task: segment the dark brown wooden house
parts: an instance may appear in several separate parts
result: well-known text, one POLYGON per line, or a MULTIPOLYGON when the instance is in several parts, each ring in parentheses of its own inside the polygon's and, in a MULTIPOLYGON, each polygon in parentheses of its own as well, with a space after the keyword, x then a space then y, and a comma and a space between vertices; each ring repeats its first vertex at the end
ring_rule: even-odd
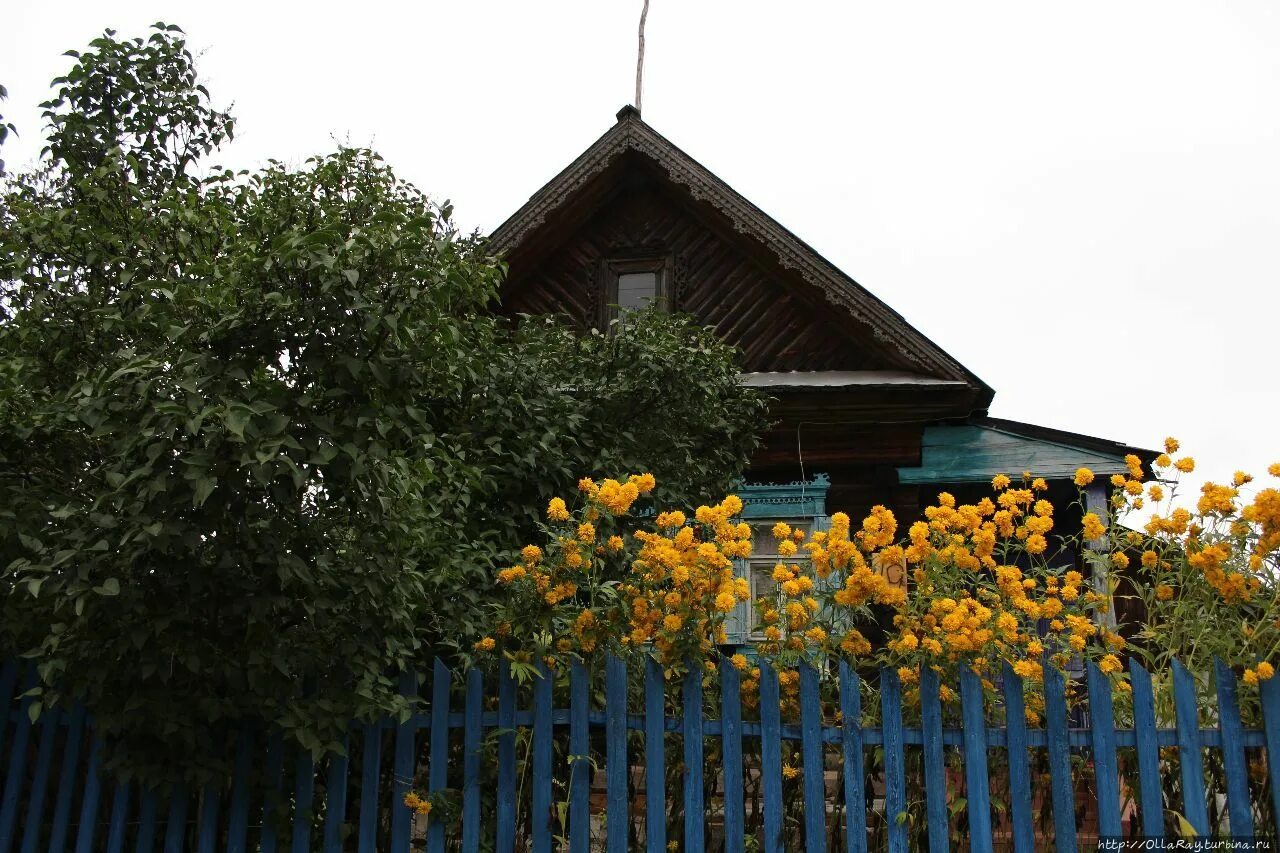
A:
MULTIPOLYGON (((903 317, 645 123, 636 109, 627 106, 617 114, 617 123, 536 193, 491 235, 491 248, 510 264, 501 302, 504 313, 561 313, 583 329, 603 326, 617 311, 652 301, 693 316, 742 350, 745 383, 766 390, 776 401, 771 412, 777 421, 749 471, 748 513, 764 522, 779 518, 821 526, 828 513, 841 509, 857 520, 874 504, 888 505, 905 525, 943 488, 960 496, 986 488, 995 474, 1030 471, 1049 480, 1060 507, 1076 499, 1070 479, 1081 465, 1104 475, 1125 470, 1124 454, 1152 455, 1111 441, 988 417, 994 389, 906 322, 903 317)), ((1106 503, 1100 486, 1090 502, 1106 503)))

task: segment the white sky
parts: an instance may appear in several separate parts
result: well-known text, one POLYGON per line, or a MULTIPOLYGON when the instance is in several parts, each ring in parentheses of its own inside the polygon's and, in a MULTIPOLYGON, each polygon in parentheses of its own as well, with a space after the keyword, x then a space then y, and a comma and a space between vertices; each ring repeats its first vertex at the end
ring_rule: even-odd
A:
MULTIPOLYGON (((880 297, 998 390, 992 414, 1154 447, 1169 433, 1179 436, 1207 474, 1226 477, 1239 466, 1259 475, 1280 456, 1276 286, 1280 267, 1280 10, 1269 0, 1042 2, 746 2, 742 0, 652 0, 647 29, 644 119, 880 297)), ((633 97, 637 0, 448 2, 444 4, 62 2, 9 8, 0 38, 0 80, 11 92, 1 110, 23 134, 3 152, 11 168, 30 161, 40 147, 37 104, 70 62, 61 52, 81 48, 106 26, 134 36, 157 18, 183 26, 217 105, 233 103, 240 137, 220 158, 231 167, 255 166, 270 156, 296 163, 340 140, 377 148, 401 175, 438 198, 453 198, 460 223, 489 231, 612 124, 615 111, 633 97)))

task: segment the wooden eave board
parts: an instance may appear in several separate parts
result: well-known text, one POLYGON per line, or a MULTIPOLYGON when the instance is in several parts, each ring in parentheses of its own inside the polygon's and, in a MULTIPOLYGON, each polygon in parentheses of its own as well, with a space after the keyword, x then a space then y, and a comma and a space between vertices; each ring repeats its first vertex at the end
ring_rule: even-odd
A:
POLYGON ((906 484, 982 482, 1002 473, 1016 478, 1026 471, 1049 480, 1071 479, 1078 468, 1085 467, 1100 475, 1125 472, 1127 468, 1122 454, 1107 454, 1070 445, 974 425, 928 426, 924 432, 920 468, 898 468, 899 482, 906 484))

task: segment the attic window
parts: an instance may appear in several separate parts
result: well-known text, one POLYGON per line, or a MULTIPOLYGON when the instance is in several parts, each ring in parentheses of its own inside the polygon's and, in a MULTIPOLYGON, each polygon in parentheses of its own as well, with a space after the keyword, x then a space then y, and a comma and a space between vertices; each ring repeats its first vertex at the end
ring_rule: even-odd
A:
POLYGON ((604 262, 602 272, 602 282, 606 312, 602 320, 606 323, 629 311, 642 310, 654 304, 663 309, 668 308, 669 259, 664 257, 610 259, 604 262))

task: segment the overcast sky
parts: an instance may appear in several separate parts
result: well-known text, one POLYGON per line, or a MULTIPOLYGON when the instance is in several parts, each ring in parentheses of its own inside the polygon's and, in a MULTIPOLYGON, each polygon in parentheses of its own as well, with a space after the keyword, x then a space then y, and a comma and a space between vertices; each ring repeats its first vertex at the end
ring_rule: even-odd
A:
MULTIPOLYGON (((1280 456, 1280 327, 1280 14, 1273 0, 1034 2, 745 2, 741 0, 650 0, 643 116, 649 123, 830 259, 997 389, 992 414, 1154 447, 1169 433, 1179 436, 1207 473, 1226 477, 1238 466, 1259 475, 1280 456)), ((616 110, 633 99, 638 0, 279 4, 251 3, 66 2, 10 6, 0 36, 0 80, 11 92, 2 110, 22 136, 4 149, 10 168, 29 162, 40 148, 38 104, 70 61, 61 52, 82 47, 106 26, 133 36, 159 18, 184 27, 216 105, 233 104, 239 139, 220 155, 226 166, 251 167, 271 157, 296 163, 341 141, 378 148, 400 174, 434 196, 453 199, 460 223, 489 231, 612 124, 616 110)))

